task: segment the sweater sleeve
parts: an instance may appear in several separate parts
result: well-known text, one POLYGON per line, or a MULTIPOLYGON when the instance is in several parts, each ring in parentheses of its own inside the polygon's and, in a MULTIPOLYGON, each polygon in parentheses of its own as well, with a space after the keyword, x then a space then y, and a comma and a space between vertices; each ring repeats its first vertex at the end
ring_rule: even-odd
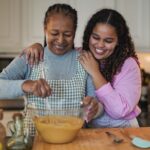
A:
POLYGON ((25 61, 25 59, 22 55, 22 57, 17 57, 4 69, 3 70, 0 74, 0 98, 15 98, 24 95, 24 91, 23 93, 21 86, 22 84, 25 80, 27 76, 28 72, 28 68, 29 68, 25 61))
POLYGON ((91 76, 88 75, 86 83, 86 94, 84 95, 89 96, 96 97, 94 85, 92 80, 91 76))
POLYGON ((136 108, 140 98, 141 92, 141 75, 139 66, 133 58, 128 58, 125 62, 120 73, 116 75, 114 79, 113 84, 109 83, 106 84, 99 89, 95 91, 98 98, 101 103, 103 103, 105 111, 113 118, 115 119, 119 119, 123 118, 127 116, 131 113, 134 113, 135 108, 136 108))

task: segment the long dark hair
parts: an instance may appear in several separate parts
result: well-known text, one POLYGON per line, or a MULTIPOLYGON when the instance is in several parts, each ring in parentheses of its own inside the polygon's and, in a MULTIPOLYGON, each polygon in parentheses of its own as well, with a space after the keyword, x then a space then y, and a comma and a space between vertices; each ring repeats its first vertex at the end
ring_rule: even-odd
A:
POLYGON ((93 30, 97 23, 103 23, 108 24, 114 27, 116 31, 118 38, 118 43, 113 53, 105 60, 104 67, 101 68, 101 71, 106 80, 112 82, 113 80, 114 75, 121 71, 122 66, 124 62, 127 58, 132 57, 136 60, 139 65, 137 56, 135 52, 134 44, 132 40, 131 36, 129 32, 129 29, 127 25, 125 20, 121 14, 114 10, 110 9, 102 9, 94 14, 88 22, 85 29, 83 39, 83 49, 89 51, 89 39, 91 35, 93 30))
MULTIPOLYGON (((71 5, 65 4, 61 4, 57 3, 59 4, 55 4, 49 7, 46 12, 45 15, 44 22, 44 26, 46 26, 51 16, 57 13, 63 14, 64 16, 69 17, 72 19, 74 27, 75 32, 76 31, 77 25, 77 19, 78 21, 77 15, 77 11, 70 6, 71 5)), ((44 47, 47 45, 45 36, 44 39, 44 47)))

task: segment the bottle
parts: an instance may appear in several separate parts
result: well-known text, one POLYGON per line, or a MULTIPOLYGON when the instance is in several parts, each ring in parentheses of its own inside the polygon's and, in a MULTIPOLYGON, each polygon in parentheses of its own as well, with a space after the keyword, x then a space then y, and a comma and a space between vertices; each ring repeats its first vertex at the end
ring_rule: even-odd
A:
MULTIPOLYGON (((0 122, 0 150, 6 149, 5 148, 5 140, 6 134, 6 130, 3 124, 0 122)), ((4 110, 0 109, 0 120, 4 119, 3 118, 3 111, 4 110)))
POLYGON ((8 122, 7 125, 10 130, 12 134, 12 136, 8 139, 7 143, 7 147, 8 149, 17 150, 25 150, 26 148, 26 144, 24 143, 24 139, 23 124, 23 117, 21 113, 15 113, 13 116, 13 120, 8 122))

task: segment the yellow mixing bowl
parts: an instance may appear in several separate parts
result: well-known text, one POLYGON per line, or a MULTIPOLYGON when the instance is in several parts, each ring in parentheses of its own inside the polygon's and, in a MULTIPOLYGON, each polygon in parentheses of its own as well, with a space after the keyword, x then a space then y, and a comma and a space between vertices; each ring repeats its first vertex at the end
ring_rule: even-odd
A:
POLYGON ((34 121, 36 129, 37 129, 38 133, 42 138, 45 142, 52 143, 67 143, 73 141, 81 128, 82 128, 83 124, 83 120, 77 117, 73 116, 56 116, 52 115, 50 116, 46 116, 34 117, 33 121, 34 121))

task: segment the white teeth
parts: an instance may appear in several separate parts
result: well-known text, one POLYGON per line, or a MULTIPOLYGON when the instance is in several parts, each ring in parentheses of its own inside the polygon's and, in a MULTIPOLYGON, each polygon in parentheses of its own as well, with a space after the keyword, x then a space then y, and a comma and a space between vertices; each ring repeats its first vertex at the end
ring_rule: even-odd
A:
POLYGON ((97 49, 96 47, 96 51, 97 53, 101 53, 105 50, 97 49))
POLYGON ((64 46, 62 46, 56 45, 55 47, 59 49, 64 49, 64 46))

